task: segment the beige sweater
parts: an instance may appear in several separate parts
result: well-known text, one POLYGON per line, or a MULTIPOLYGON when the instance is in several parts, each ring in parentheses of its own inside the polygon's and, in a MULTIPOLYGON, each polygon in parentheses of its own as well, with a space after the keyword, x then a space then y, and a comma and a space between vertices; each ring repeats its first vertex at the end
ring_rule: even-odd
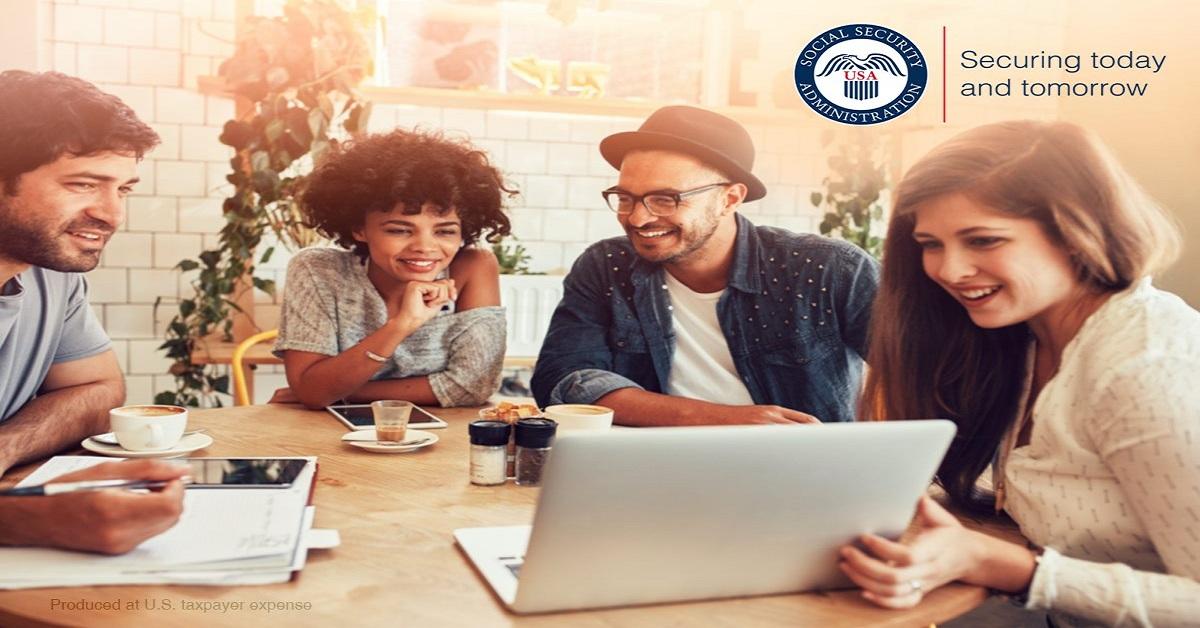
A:
MULTIPOLYGON (((388 319, 386 304, 367 276, 366 268, 353 252, 332 248, 308 248, 297 253, 289 263, 275 354, 295 350, 334 356, 352 347, 385 324, 388 319)), ((506 346, 506 322, 503 307, 480 307, 461 312, 443 312, 428 321, 402 342, 371 380, 426 376, 439 404, 446 407, 481 405, 498 387, 506 346)))
POLYGON ((1200 626, 1200 314, 1173 295, 1152 288, 1148 279, 1113 297, 1089 318, 1064 351, 1059 369, 1035 401, 1030 444, 1014 448, 1020 424, 1010 431, 999 453, 994 480, 1001 503, 1030 541, 1046 549, 1031 583, 1028 608, 1049 609, 1057 626, 1200 626))

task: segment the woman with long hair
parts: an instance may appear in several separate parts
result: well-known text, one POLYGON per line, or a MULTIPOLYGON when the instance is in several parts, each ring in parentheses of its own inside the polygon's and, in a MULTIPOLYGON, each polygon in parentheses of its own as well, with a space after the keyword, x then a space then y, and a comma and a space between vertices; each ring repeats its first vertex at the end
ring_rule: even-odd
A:
POLYGON ((343 399, 361 403, 379 399, 404 399, 420 404, 455 406, 482 404, 497 388, 505 350, 506 323, 499 299, 498 263, 490 251, 469 246, 483 238, 494 239, 509 233, 511 225, 503 210, 505 197, 515 193, 480 149, 435 133, 399 130, 362 138, 335 149, 316 166, 300 199, 308 222, 340 246, 305 249, 289 262, 276 354, 284 360, 289 389, 278 390, 272 402, 299 401, 315 409, 343 399))
POLYGON ((972 129, 935 148, 908 171, 898 187, 885 245, 881 288, 873 313, 870 346, 871 368, 861 408, 866 417, 885 420, 945 417, 955 421, 959 431, 935 477, 953 503, 964 510, 986 505, 1008 512, 1035 548, 1011 544, 967 529, 929 497, 918 504, 918 532, 903 544, 869 535, 842 550, 842 567, 869 599, 885 607, 911 607, 933 588, 957 579, 1026 597, 1026 608, 1047 610, 1056 625, 1176 625, 1200 621, 1200 329, 1200 315, 1177 297, 1153 287, 1149 278, 1175 260, 1181 241, 1172 223, 1096 141, 1080 128, 1067 123, 1007 122, 972 129), (977 479, 991 464, 993 490, 977 489, 977 479))

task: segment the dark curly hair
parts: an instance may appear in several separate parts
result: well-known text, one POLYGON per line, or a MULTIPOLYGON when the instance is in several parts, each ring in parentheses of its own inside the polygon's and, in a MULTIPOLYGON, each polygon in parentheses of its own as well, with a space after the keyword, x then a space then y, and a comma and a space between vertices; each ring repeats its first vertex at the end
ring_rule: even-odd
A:
POLYGON ((132 153, 139 159, 160 142, 154 130, 140 120, 132 109, 115 96, 102 91, 87 81, 55 72, 35 73, 18 70, 0 72, 0 178, 7 194, 14 194, 19 176, 53 162, 66 153, 81 156, 105 152, 132 153))
POLYGON ((504 195, 513 196, 517 191, 505 182, 500 172, 490 164, 487 155, 467 142, 448 139, 438 132, 398 130, 387 133, 371 135, 347 143, 322 160, 308 179, 301 197, 301 205, 309 224, 344 248, 354 250, 364 262, 368 256, 367 245, 354 239, 353 231, 362 227, 366 214, 371 211, 390 211, 402 202, 408 215, 419 214, 426 203, 436 205, 443 214, 455 208, 461 221, 464 244, 473 244, 487 231, 486 240, 493 243, 511 232, 510 222, 504 211, 504 195))

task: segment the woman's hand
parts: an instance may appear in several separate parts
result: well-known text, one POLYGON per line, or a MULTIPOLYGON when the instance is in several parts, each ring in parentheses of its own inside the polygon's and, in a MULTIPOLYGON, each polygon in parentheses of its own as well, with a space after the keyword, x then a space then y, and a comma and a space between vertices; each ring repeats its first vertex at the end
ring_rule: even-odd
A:
POLYGON ((414 329, 431 319, 441 310, 443 306, 457 299, 458 294, 454 279, 445 279, 429 282, 411 281, 406 285, 398 311, 393 319, 403 321, 408 324, 414 329))
POLYGON ((840 549, 842 559, 838 565, 846 575, 863 589, 863 597, 883 607, 900 609, 915 607, 927 593, 949 582, 962 579, 970 580, 981 561, 987 544, 980 534, 964 528, 956 518, 928 496, 922 496, 918 506, 917 517, 918 531, 904 543, 894 542, 872 534, 863 535, 859 540, 871 553, 866 553, 849 544, 840 549))

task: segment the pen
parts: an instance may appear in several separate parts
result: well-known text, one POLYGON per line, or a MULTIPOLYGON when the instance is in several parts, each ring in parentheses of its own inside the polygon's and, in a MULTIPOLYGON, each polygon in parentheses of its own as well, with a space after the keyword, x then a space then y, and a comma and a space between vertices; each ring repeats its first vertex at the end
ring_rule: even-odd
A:
MULTIPOLYGON (((166 481, 153 481, 113 479, 97 480, 59 483, 51 483, 35 486, 13 488, 0 491, 0 497, 13 496, 49 496, 80 491, 110 489, 116 488, 125 489, 147 489, 164 487, 170 482, 166 481)), ((191 483, 191 478, 186 476, 179 479, 185 484, 191 483)))

